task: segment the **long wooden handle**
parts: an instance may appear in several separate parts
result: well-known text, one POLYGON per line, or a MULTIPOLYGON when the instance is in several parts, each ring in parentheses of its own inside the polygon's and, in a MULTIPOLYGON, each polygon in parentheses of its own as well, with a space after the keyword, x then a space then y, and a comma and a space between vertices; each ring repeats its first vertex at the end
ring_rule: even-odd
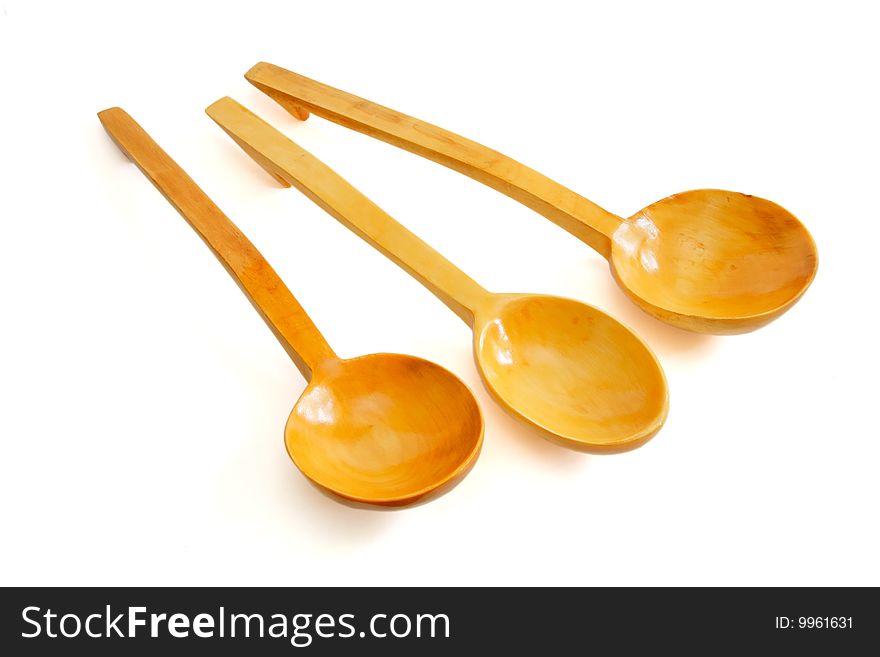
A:
POLYGON ((258 250, 194 182, 122 108, 111 108, 98 113, 101 123, 119 147, 145 174, 204 240, 253 304, 305 377, 310 378, 311 372, 318 363, 336 356, 307 314, 258 250))
POLYGON ((379 139, 437 162, 471 177, 505 194, 538 212, 582 240, 607 258, 610 254, 611 236, 622 220, 562 185, 504 155, 475 142, 430 124, 268 63, 260 62, 247 72, 245 78, 275 100, 299 119, 307 118, 309 111, 336 123, 379 139))
POLYGON ((329 167, 228 96, 211 105, 206 111, 250 156, 285 186, 294 185, 326 211, 398 264, 430 289, 468 324, 473 326, 473 316, 478 305, 488 297, 488 292, 419 238, 387 214, 329 167))

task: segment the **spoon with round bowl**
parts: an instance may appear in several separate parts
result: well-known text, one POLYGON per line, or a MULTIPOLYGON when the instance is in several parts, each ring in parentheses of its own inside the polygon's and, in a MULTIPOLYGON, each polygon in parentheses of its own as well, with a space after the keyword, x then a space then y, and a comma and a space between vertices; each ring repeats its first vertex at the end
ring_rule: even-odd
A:
POLYGON ((311 112, 346 127, 361 132, 437 162, 469 176, 526 205, 579 238, 609 260, 612 274, 629 298, 652 316, 680 328, 703 333, 730 334, 747 332, 763 326, 789 309, 805 292, 817 272, 817 249, 809 232, 791 213, 771 201, 735 192, 713 189, 688 191, 662 199, 624 220, 549 178, 496 151, 438 127, 268 63, 258 63, 245 75, 249 81, 303 121, 311 112))
POLYGON ((106 130, 125 154, 134 161, 209 246, 269 326, 309 383, 293 408, 283 433, 289 457, 309 480, 340 501, 358 506, 397 507, 424 502, 452 488, 472 467, 482 448, 483 418, 471 391, 452 373, 431 362, 407 355, 375 354, 349 359, 338 358, 300 305, 256 248, 171 158, 150 137, 125 111, 116 107, 98 113, 106 130))
POLYGON ((285 186, 293 186, 424 284, 473 329, 475 360, 485 386, 500 405, 521 420, 539 429, 545 437, 570 448, 599 454, 625 451, 642 445, 660 430, 668 411, 668 396, 665 378, 657 359, 645 344, 627 328, 596 308, 568 299, 534 294, 491 294, 378 207, 326 165, 232 99, 224 98, 211 105, 206 112, 258 163, 285 186))

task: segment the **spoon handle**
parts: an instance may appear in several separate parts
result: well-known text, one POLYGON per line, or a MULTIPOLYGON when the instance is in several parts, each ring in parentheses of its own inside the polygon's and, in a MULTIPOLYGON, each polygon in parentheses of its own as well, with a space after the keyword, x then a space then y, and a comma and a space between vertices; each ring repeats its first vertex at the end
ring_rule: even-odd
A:
POLYGON ((472 326, 475 309, 490 294, 449 261, 387 214, 329 167, 228 96, 207 107, 206 113, 222 128, 259 164, 285 186, 293 185, 326 211, 395 262, 427 287, 467 323, 472 326))
POLYGON ((261 315, 304 376, 309 379, 314 366, 324 360, 337 358, 307 314, 258 250, 178 165, 152 139, 130 115, 120 108, 111 108, 98 113, 101 123, 119 147, 141 170, 205 241, 261 315))
POLYGON ((507 156, 451 132, 268 63, 260 62, 244 75, 248 81, 271 97, 299 119, 306 119, 311 112, 346 127, 379 139, 449 167, 505 194, 541 214, 583 241, 607 258, 610 253, 610 238, 622 220, 569 189, 507 156))

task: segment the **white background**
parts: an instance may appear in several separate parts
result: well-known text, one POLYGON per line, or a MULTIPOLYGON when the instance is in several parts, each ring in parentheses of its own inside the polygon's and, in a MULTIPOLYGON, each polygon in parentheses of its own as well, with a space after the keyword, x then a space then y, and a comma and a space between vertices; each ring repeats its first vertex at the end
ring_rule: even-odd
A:
POLYGON ((878 151, 877 19, 869 2, 601 3, 248 2, 234 3, 2 2, 0 12, 2 219, 0 381, 0 580, 4 584, 407 584, 841 584, 879 584, 877 381, 878 151), (818 242, 821 266, 813 287, 787 315, 756 333, 731 337, 703 337, 668 328, 627 302, 599 255, 538 215, 460 174, 315 117, 300 124, 246 82, 242 74, 258 60, 267 60, 463 134, 511 155, 624 216, 671 193, 699 187, 729 188, 773 199, 801 217, 818 242), (392 350, 435 360, 460 376, 475 392, 486 416, 485 448, 473 472, 453 492, 423 507, 391 513, 350 509, 322 496, 296 471, 283 450, 282 425, 305 383, 250 305, 190 228, 106 137, 94 113, 116 104, 130 112, 255 242, 343 357, 392 350), (499 411, 479 383, 468 328, 426 290, 296 191, 277 187, 203 114, 204 107, 223 95, 234 96, 322 159, 491 290, 545 292, 585 300, 614 315, 642 335, 663 361, 671 389, 671 410, 665 429, 641 450, 613 457, 589 457, 547 443, 499 411))

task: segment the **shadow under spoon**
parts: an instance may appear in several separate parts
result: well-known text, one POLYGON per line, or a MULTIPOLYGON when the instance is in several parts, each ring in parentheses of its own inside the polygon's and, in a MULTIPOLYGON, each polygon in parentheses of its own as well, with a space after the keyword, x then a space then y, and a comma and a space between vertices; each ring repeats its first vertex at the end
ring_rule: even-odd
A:
POLYGON ((596 308, 568 299, 543 295, 490 293, 378 207, 326 165, 232 99, 224 98, 211 105, 206 112, 256 161, 285 186, 294 185, 318 205, 422 282, 473 329, 475 359, 484 384, 497 402, 516 417, 541 430, 544 436, 569 448, 596 453, 621 452, 640 446, 657 433, 668 415, 667 383, 658 361, 648 347, 626 327, 596 308))
POLYGON ((681 193, 662 199, 624 220, 551 179, 505 155, 438 127, 268 63, 259 63, 246 73, 245 78, 302 121, 312 112, 335 123, 379 139, 468 175, 535 210, 596 250, 609 261, 613 277, 632 301, 654 317, 677 327, 702 333, 733 334, 755 330, 781 315, 801 297, 814 278, 818 264, 816 245, 806 228, 787 210, 768 200, 727 190, 701 189, 681 193))
POLYGON ((98 114, 104 127, 123 152, 140 168, 210 247, 268 325, 309 383, 293 408, 283 433, 289 457, 309 480, 341 502, 378 507, 397 507, 423 502, 450 489, 470 470, 482 448, 483 418, 471 391, 454 375, 438 365, 416 357, 392 354, 376 354, 343 360, 336 355, 280 278, 247 238, 124 110, 114 107, 98 114))

